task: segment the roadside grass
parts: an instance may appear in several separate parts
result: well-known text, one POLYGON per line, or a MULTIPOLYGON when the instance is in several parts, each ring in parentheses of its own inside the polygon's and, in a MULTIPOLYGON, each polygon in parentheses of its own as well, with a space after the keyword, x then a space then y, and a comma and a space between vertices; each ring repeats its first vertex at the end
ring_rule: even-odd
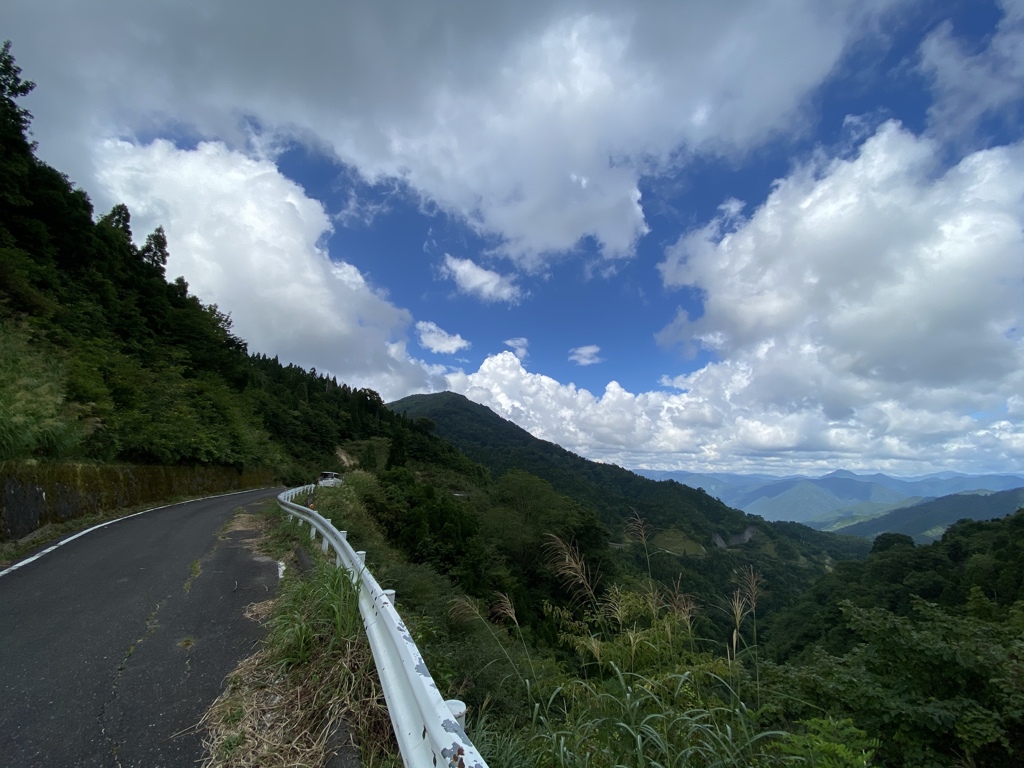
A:
POLYGON ((275 508, 262 510, 263 534, 256 543, 257 551, 288 563, 276 600, 251 605, 246 615, 265 624, 268 631, 257 653, 241 662, 228 677, 226 689, 208 711, 202 722, 207 767, 320 766, 337 749, 344 746, 347 732, 360 750, 360 764, 366 768, 398 768, 397 749, 358 609, 357 594, 346 573, 316 550, 310 553, 314 564, 310 572, 300 574, 291 553, 308 542, 307 533, 275 508))
MULTIPOLYGON (((376 493, 377 478, 359 470, 346 473, 344 486, 317 491, 317 510, 341 530, 346 530, 353 548, 366 551, 366 564, 382 587, 395 589, 394 603, 425 661, 443 699, 461 699, 468 706, 468 735, 476 746, 476 721, 483 716, 522 726, 530 721, 534 696, 548 693, 566 680, 550 649, 541 652, 521 639, 520 631, 510 619, 495 623, 482 617, 491 617, 494 601, 482 601, 467 595, 448 578, 426 564, 413 563, 389 543, 359 498, 376 493)), ((496 754, 496 765, 501 765, 501 754, 496 754)))

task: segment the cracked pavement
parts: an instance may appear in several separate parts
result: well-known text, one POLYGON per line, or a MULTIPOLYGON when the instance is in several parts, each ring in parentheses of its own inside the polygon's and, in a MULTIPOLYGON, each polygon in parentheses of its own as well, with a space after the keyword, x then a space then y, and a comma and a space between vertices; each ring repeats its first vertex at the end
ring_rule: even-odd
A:
POLYGON ((180 504, 157 510, 94 531, 0 578, 0 762, 9 768, 36 766, 185 766, 198 764, 204 757, 197 723, 222 690, 225 676, 252 651, 264 632, 260 626, 243 615, 248 605, 274 597, 278 578, 277 563, 255 554, 245 543, 256 531, 222 530, 237 510, 274 496, 278 491, 267 489, 180 504))

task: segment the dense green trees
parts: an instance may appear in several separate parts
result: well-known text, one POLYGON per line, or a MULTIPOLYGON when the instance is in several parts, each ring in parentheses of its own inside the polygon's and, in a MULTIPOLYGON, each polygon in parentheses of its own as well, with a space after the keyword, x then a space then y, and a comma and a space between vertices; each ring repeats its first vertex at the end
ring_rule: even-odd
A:
POLYGON ((859 638, 843 618, 842 601, 849 601, 853 606, 866 609, 883 609, 899 616, 908 616, 917 598, 933 603, 955 615, 966 615, 981 619, 1007 621, 1014 606, 1024 601, 1024 510, 996 521, 961 521, 948 529, 940 541, 924 546, 915 546, 911 537, 901 534, 879 535, 868 558, 862 561, 845 561, 809 588, 797 603, 773 617, 770 635, 773 654, 783 660, 795 658, 810 648, 821 647, 835 654, 849 652, 859 638))
POLYGON ((1024 605, 1012 608, 1013 621, 1001 622, 954 614, 916 598, 905 616, 880 608, 858 608, 848 601, 840 603, 841 622, 857 639, 848 652, 834 656, 815 646, 803 662, 773 669, 773 680, 786 695, 778 709, 789 719, 825 711, 832 716, 848 717, 881 740, 880 757, 886 765, 920 767, 971 765, 996 767, 1022 764, 1024 736, 1024 605))
POLYGON ((797 604, 771 618, 771 647, 774 658, 789 662, 775 669, 771 676, 785 694, 779 709, 785 720, 822 711, 837 717, 851 717, 858 725, 881 738, 880 758, 889 766, 1009 766, 1024 762, 1024 509, 1008 517, 990 521, 963 520, 947 530, 941 541, 918 547, 908 535, 894 534, 879 535, 867 560, 843 562, 809 589, 797 604))

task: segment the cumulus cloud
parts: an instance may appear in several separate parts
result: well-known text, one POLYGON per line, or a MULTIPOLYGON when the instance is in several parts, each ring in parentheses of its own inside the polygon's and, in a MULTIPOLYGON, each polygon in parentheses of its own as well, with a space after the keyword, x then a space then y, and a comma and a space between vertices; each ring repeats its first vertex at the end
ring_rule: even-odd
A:
POLYGON ((461 259, 445 254, 442 275, 453 280, 460 292, 474 296, 486 302, 504 302, 515 305, 522 299, 522 292, 512 278, 481 267, 469 259, 461 259))
POLYGON ((982 50, 974 53, 966 51, 956 38, 956 31, 950 22, 943 23, 924 40, 920 50, 922 72, 932 79, 937 101, 929 109, 931 127, 938 135, 960 139, 970 134, 985 116, 1014 117, 1024 99, 1024 3, 1019 0, 1001 0, 1002 17, 995 32, 982 50))
POLYGON ((911 474, 930 469, 988 472, 993 465, 1018 465, 1024 456, 1024 430, 1019 421, 1000 419, 981 424, 967 416, 936 413, 901 402, 885 401, 863 414, 863 422, 851 420, 824 423, 814 410, 786 412, 780 409, 750 408, 730 402, 729 393, 716 392, 715 385, 735 383, 732 369, 708 366, 687 381, 688 391, 631 393, 612 380, 601 395, 526 370, 511 352, 489 356, 475 373, 456 372, 447 374, 448 387, 488 407, 537 436, 588 457, 626 467, 749 472, 827 472, 841 466, 911 474))
POLYGON ((357 268, 341 260, 330 261, 321 244, 332 228, 321 203, 307 197, 299 186, 282 176, 271 161, 253 159, 213 142, 202 143, 193 151, 180 149, 162 139, 145 146, 111 139, 97 149, 102 169, 99 178, 110 197, 124 201, 132 211, 134 230, 141 235, 161 224, 166 228, 170 252, 168 276, 183 275, 196 295, 231 312, 235 331, 249 342, 251 350, 279 355, 283 360, 334 374, 354 386, 371 386, 385 397, 400 396, 413 389, 434 390, 441 368, 430 368, 406 355, 404 338, 412 317, 366 281, 357 268))
POLYGON ((704 294, 704 314, 694 318, 683 312, 659 334, 666 345, 693 343, 711 352, 715 359, 692 373, 662 378, 663 391, 632 393, 611 381, 600 396, 529 371, 510 352, 492 356, 474 374, 449 374, 448 384, 540 436, 583 454, 629 466, 751 470, 828 470, 837 464, 902 472, 949 468, 980 471, 1024 462, 1024 428, 1019 418, 1024 387, 1024 260, 1024 144, 975 152, 945 171, 936 164, 939 146, 888 122, 864 143, 854 158, 816 161, 779 180, 767 200, 745 219, 736 203, 724 205, 718 218, 674 243, 660 266, 666 287, 692 286, 704 294))
POLYGON ((874 441, 893 441, 927 453, 955 438, 972 443, 987 422, 969 415, 1006 412, 1024 380, 1021 285, 1024 280, 1024 148, 1021 144, 973 153, 943 173, 935 162, 939 150, 930 140, 913 136, 896 123, 886 123, 849 159, 814 163, 777 182, 773 193, 748 220, 719 218, 673 244, 660 266, 666 287, 692 286, 704 294, 704 313, 695 320, 682 311, 658 336, 663 344, 697 344, 716 354, 721 361, 692 374, 665 381, 689 392, 722 393, 717 399, 726 412, 767 412, 774 424, 790 423, 792 427, 769 441, 779 447, 830 446, 859 432, 869 437, 853 442, 867 450, 874 441))
POLYGON ((600 347, 596 345, 587 345, 575 348, 569 350, 569 360, 581 366, 587 366, 599 363, 605 360, 599 356, 600 351, 600 347))
POLYGON ((518 359, 523 360, 527 356, 529 343, 525 337, 515 337, 504 341, 503 343, 511 348, 518 359))
POLYGON ((1020 282, 1024 275, 1021 226, 1024 221, 1024 147, 1017 145, 974 153, 937 176, 936 145, 889 122, 864 144, 857 158, 808 165, 778 183, 766 202, 751 216, 726 229, 722 218, 680 238, 659 266, 666 286, 693 286, 705 293, 704 314, 694 321, 682 313, 659 337, 666 343, 694 341, 726 358, 758 360, 761 376, 770 369, 760 364, 785 358, 822 360, 837 382, 804 378, 805 371, 783 366, 773 374, 779 378, 778 397, 784 398, 788 379, 821 392, 851 390, 842 396, 853 406, 889 393, 904 396, 911 385, 937 391, 952 387, 1001 387, 1020 367, 1020 282))
POLYGON ((250 146, 252 128, 297 138, 327 151, 372 182, 399 178, 412 192, 501 242, 500 251, 531 270, 590 236, 608 259, 629 255, 647 228, 638 185, 640 177, 696 152, 740 154, 780 132, 801 127, 805 100, 835 70, 846 50, 870 36, 899 0, 790 0, 692 4, 654 0, 633 4, 535 0, 506 5, 471 1, 332 3, 301 9, 266 0, 251 0, 243 14, 222 3, 165 4, 107 0, 86 5, 45 0, 11 0, 5 7, 5 24, 24 70, 43 84, 28 104, 37 116, 42 156, 86 185, 92 184, 92 149, 103 137, 174 134, 224 140, 234 149, 250 146))
POLYGON ((459 351, 471 347, 470 343, 457 334, 449 334, 432 322, 420 321, 415 325, 419 338, 419 342, 422 347, 434 353, 443 354, 453 354, 459 351))

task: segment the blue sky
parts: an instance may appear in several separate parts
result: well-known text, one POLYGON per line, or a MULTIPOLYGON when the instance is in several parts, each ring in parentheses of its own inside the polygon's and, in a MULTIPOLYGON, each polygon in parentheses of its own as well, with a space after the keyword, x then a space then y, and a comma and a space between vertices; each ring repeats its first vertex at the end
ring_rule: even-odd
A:
POLYGON ((846 468, 917 474, 935 470, 1018 471, 1024 464, 1024 347, 1020 331, 1024 294, 1021 106, 1024 101, 1024 3, 897 0, 710 3, 447 2, 311 3, 286 11, 268 0, 249 3, 243 16, 225 6, 104 0, 85 10, 58 8, 55 0, 15 0, 5 32, 26 75, 40 84, 30 98, 41 155, 87 190, 100 209, 126 201, 139 238, 160 223, 169 232, 171 274, 183 273, 196 294, 228 311, 251 348, 376 389, 387 399, 445 389, 459 391, 544 438, 591 458, 644 468, 787 472, 846 468))

